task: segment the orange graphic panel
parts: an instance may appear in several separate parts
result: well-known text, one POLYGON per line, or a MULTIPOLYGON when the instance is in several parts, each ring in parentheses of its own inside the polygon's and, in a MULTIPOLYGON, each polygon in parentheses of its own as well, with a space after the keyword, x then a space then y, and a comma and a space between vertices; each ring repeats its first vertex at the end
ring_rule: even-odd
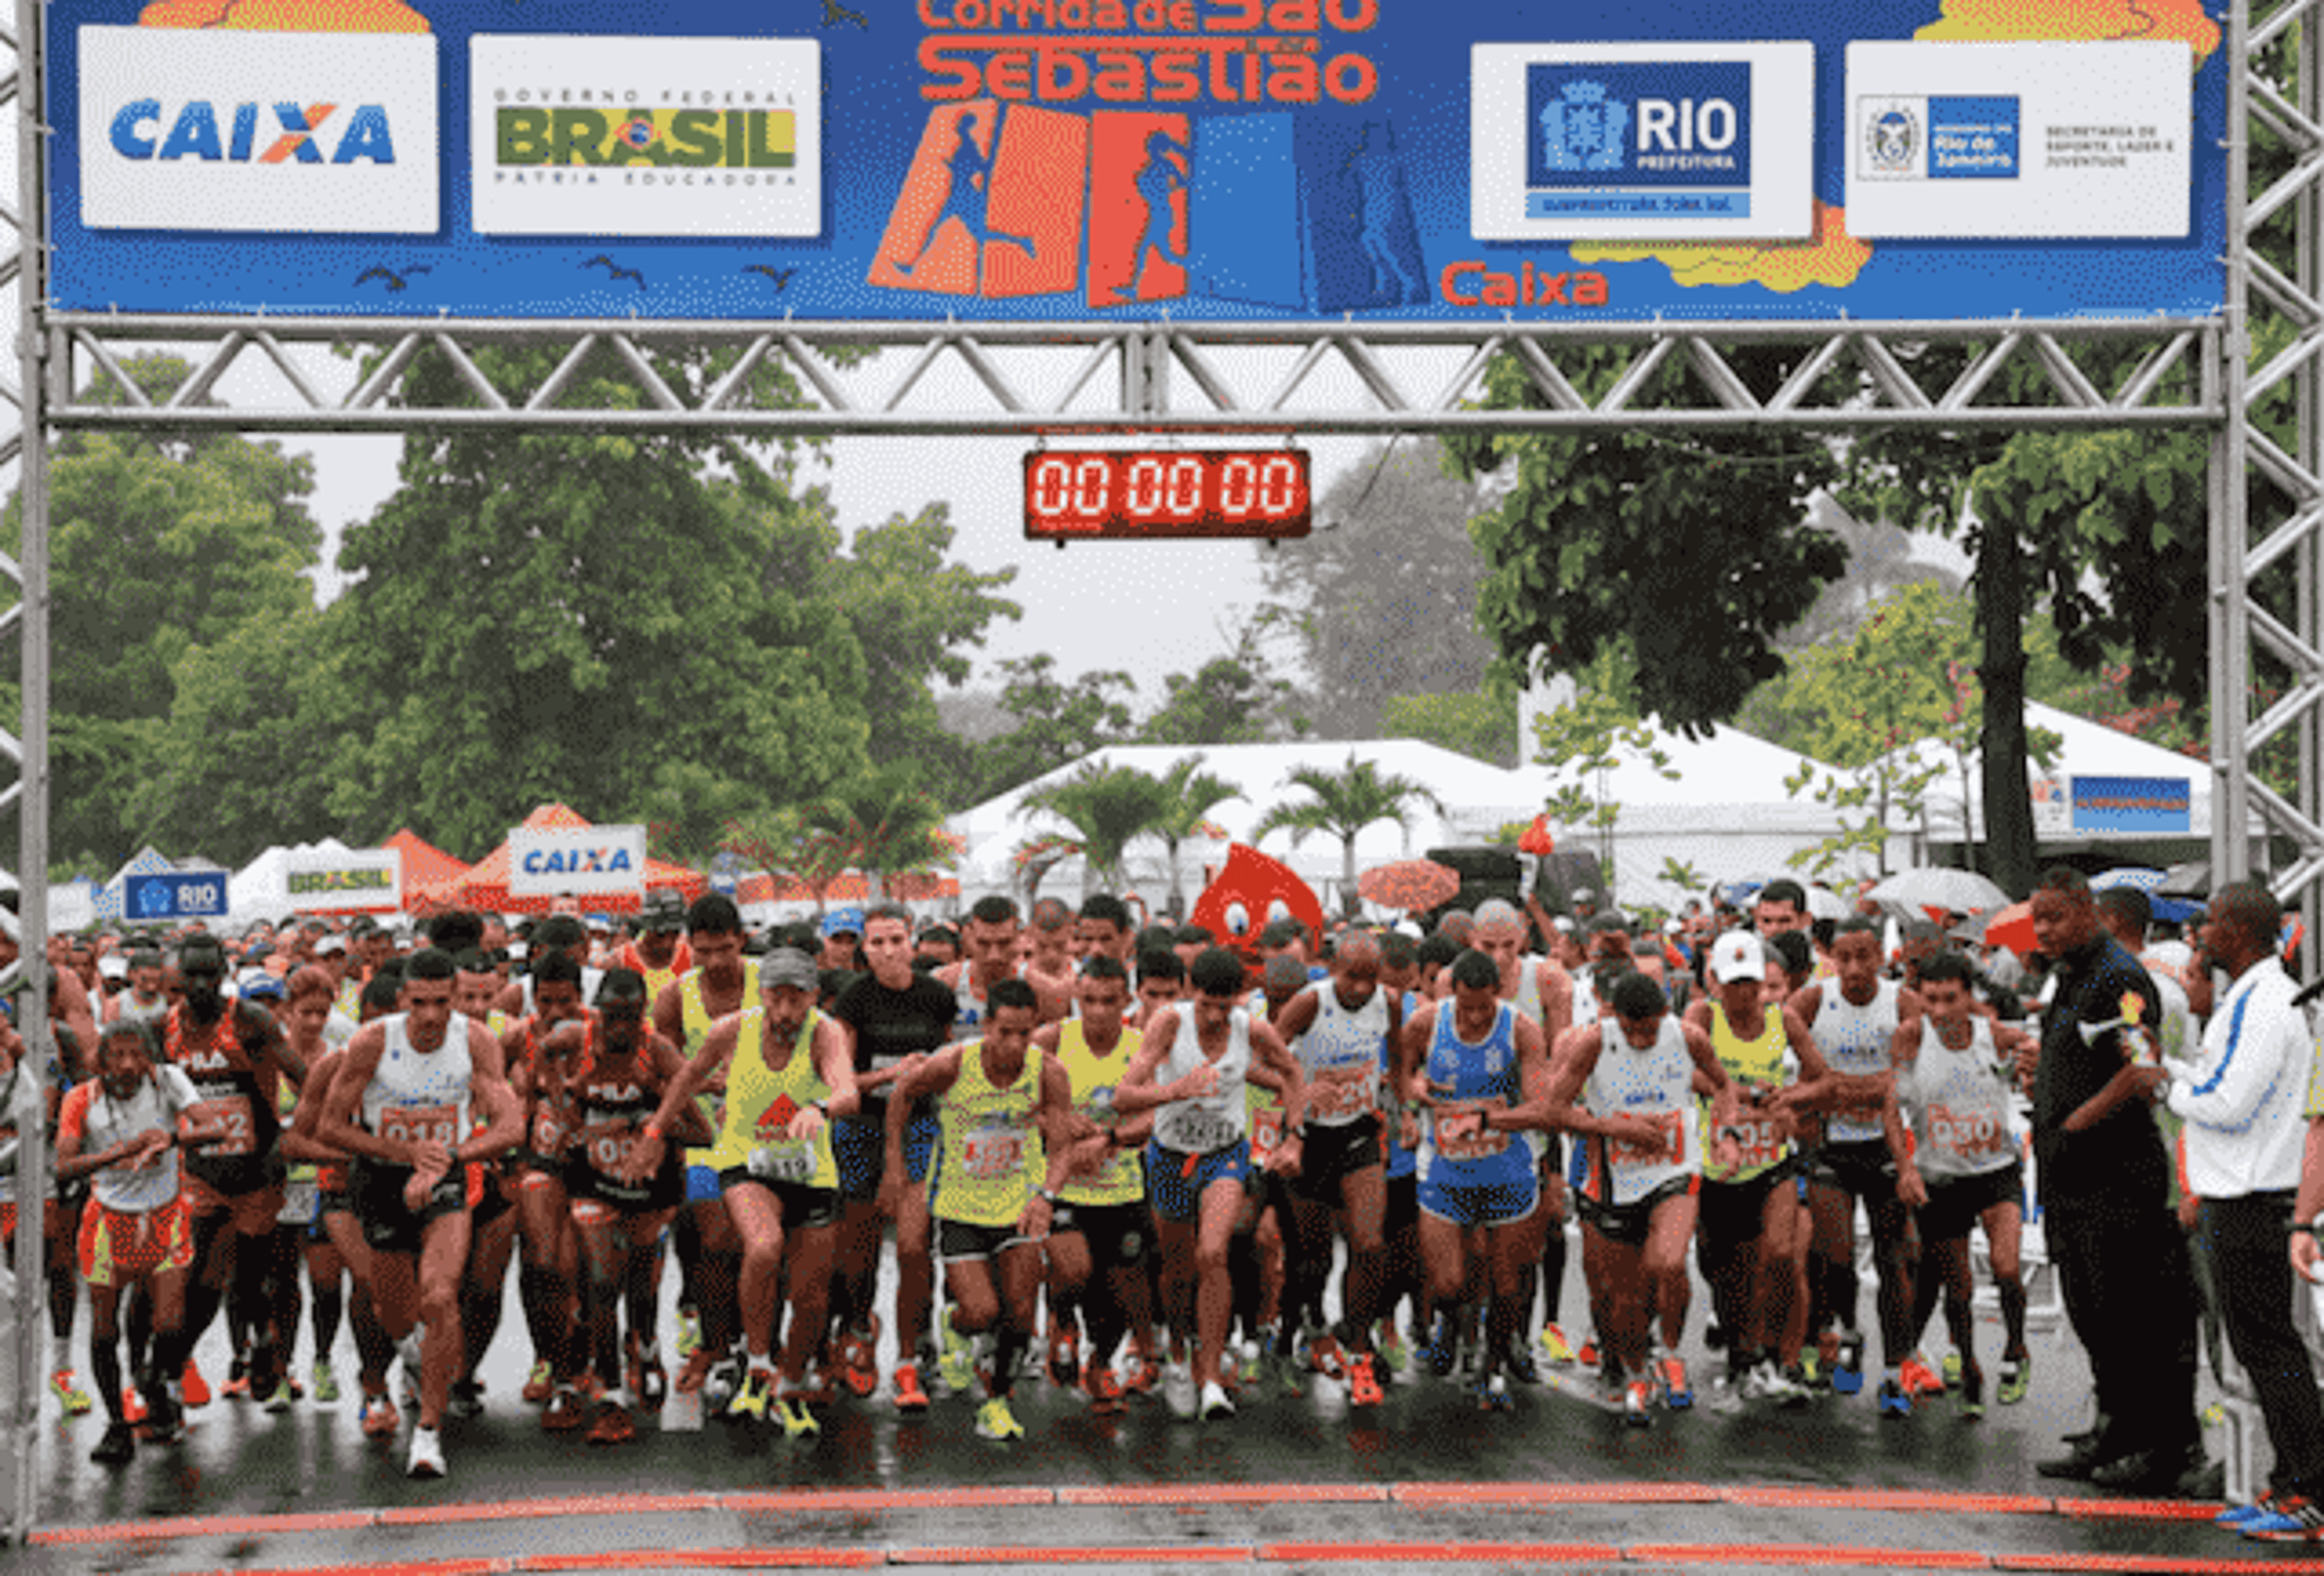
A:
POLYGON ((1181 298, 1186 292, 1190 199, 1194 162, 1189 117, 1183 114, 1101 112, 1095 117, 1091 160, 1089 304, 1093 307, 1181 298))
POLYGON ((982 98, 931 109, 919 147, 902 185, 866 281, 878 287, 960 295, 1010 296, 1069 290, 1078 279, 1088 125, 1080 116, 982 98))
POLYGON ((1001 157, 996 161, 988 217, 993 234, 983 250, 982 295, 991 298, 1070 291, 1079 278, 1090 130, 1085 117, 1035 107, 1013 105, 1008 113, 1001 157))
POLYGON ((400 0, 155 0, 140 13, 139 26, 163 28, 207 28, 312 32, 429 32, 429 19, 400 0))
POLYGON ((1320 932, 1324 919, 1321 903, 1309 885, 1286 865, 1244 843, 1231 843, 1224 864, 1193 906, 1190 921, 1211 931, 1222 945, 1231 947, 1250 962, 1256 962, 1258 936, 1267 924, 1273 906, 1280 901, 1286 913, 1320 932))
POLYGON ((1942 0, 1941 19, 1920 29, 1915 36, 1921 40, 1996 41, 2029 40, 2183 40, 2192 47, 2197 69, 2219 46, 2222 33, 2200 0, 1942 0))

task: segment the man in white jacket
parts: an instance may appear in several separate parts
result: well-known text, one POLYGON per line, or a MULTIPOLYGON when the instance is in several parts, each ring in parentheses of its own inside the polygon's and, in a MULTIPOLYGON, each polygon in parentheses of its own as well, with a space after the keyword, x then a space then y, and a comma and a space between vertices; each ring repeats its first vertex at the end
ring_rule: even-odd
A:
POLYGON ((2251 1538, 2315 1543, 2324 1529, 2324 1414, 2306 1350, 2292 1323, 2292 1260, 2279 1243, 2288 1226, 2298 1230, 2292 1212, 2301 1172, 2315 1041, 2277 954, 2281 908, 2265 887, 2236 882, 2214 894, 2199 935, 2199 963, 2222 970, 2234 982, 2216 1003, 2196 1065, 2141 1070, 2153 1094, 2183 1120, 2188 1190, 2201 1199, 2198 1249, 2209 1257, 2228 1342, 2256 1391, 2274 1456, 2269 1491, 2254 1506, 2231 1507, 2219 1519, 2251 1538))

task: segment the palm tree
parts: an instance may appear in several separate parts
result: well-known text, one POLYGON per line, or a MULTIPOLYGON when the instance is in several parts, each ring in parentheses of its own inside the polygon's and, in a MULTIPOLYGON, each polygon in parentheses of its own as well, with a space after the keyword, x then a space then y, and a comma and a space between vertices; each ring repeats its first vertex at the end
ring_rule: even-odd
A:
POLYGON ((937 837, 945 819, 942 806, 920 786, 918 768, 911 762, 892 762, 863 771, 806 811, 807 826, 835 847, 840 864, 859 869, 865 874, 873 903, 885 899, 887 878, 952 863, 952 848, 937 837))
POLYGON ((1351 751, 1345 768, 1337 771, 1314 766, 1296 768, 1286 777, 1285 788, 1304 788, 1313 797, 1309 801, 1279 803, 1263 816, 1251 834, 1254 845, 1276 829, 1288 829, 1294 847, 1310 832, 1323 832, 1342 839, 1343 858, 1341 896, 1343 911, 1351 917, 1358 910, 1355 842, 1360 831, 1378 821, 1389 820, 1406 825, 1408 804, 1418 800, 1443 816, 1445 806, 1424 783, 1398 775, 1380 775, 1370 761, 1359 761, 1351 751))
POLYGON ((1084 896, 1087 896, 1102 877, 1107 889, 1118 891, 1124 886, 1121 868, 1125 846, 1136 837, 1156 832, 1171 806, 1164 780, 1134 767, 1102 765, 1092 760, 1065 779, 1027 791, 1021 803, 1024 809, 1050 816, 1072 828, 1084 857, 1084 896))
POLYGON ((1210 810, 1223 800, 1241 797, 1239 788, 1215 775, 1199 770, 1204 757, 1198 753, 1179 759, 1161 776, 1167 796, 1166 815, 1152 830, 1166 843, 1169 867, 1169 908, 1174 920, 1183 918, 1185 910, 1179 862, 1180 843, 1204 829, 1210 810))

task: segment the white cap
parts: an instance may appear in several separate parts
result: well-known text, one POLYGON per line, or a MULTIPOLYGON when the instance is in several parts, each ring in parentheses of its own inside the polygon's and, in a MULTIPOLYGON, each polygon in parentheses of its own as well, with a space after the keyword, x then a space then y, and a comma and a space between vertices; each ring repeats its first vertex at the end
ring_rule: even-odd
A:
POLYGON ((1711 972, 1716 981, 1722 983, 1745 978, 1765 979, 1766 972, 1766 954, 1763 945, 1755 934, 1741 929, 1723 934, 1715 944, 1711 964, 1711 972))

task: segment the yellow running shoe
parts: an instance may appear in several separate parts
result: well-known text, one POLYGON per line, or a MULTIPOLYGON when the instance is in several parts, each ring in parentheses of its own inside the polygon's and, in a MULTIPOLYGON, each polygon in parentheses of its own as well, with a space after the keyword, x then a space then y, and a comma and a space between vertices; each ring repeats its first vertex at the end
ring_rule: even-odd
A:
POLYGON ((1025 1429, 1014 1417, 1006 1397, 994 1396, 984 1403, 977 1414, 976 1431, 981 1438, 1001 1442, 1025 1437, 1025 1429))

